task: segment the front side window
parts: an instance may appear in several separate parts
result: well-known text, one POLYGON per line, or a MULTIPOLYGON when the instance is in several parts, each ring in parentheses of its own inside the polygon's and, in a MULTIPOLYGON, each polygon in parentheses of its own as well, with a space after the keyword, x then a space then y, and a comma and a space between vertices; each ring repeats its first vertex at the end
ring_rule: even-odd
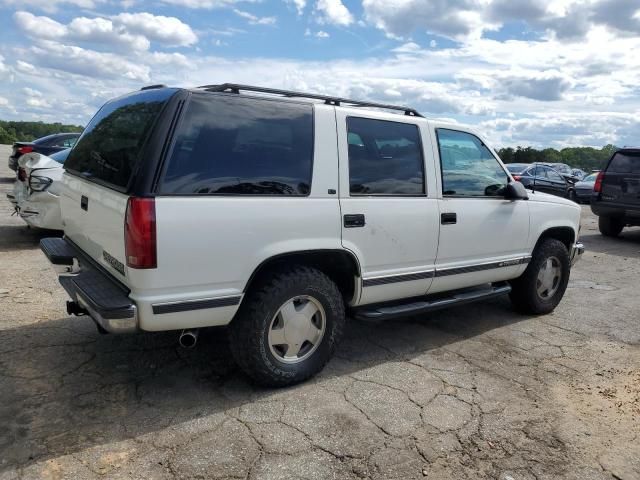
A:
POLYGON ((421 195, 425 193, 424 182, 424 165, 418 125, 354 117, 349 117, 347 121, 348 135, 348 148, 350 191, 351 195, 421 195))
POLYGON ((177 133, 175 143, 159 188, 163 194, 274 195, 309 195, 311 186, 313 148, 313 117, 311 105, 233 96, 193 93, 177 133))
POLYGON ((482 197, 499 195, 508 182, 509 178, 500 164, 478 137, 465 132, 447 129, 437 129, 437 133, 442 172, 443 194, 447 196, 482 197))
POLYGON ((552 169, 547 169, 547 176, 551 181, 564 183, 564 179, 563 178, 559 173, 552 169))

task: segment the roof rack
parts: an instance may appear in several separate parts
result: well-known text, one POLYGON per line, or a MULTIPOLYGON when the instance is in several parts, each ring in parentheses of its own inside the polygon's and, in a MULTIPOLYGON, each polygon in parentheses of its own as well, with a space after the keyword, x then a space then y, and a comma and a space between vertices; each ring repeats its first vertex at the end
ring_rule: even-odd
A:
POLYGON ((167 86, 163 84, 153 84, 155 85, 150 85, 142 87, 140 90, 142 91, 154 89, 166 88, 167 86))
POLYGON ((216 85, 208 85, 196 87, 211 92, 227 92, 239 94, 242 91, 265 93, 290 97, 294 97, 323 100, 325 104, 337 106, 344 104, 360 107, 370 107, 402 111, 407 115, 411 116, 422 117, 420 113, 414 109, 408 107, 378 103, 361 101, 337 97, 284 90, 246 85, 227 83, 216 85))

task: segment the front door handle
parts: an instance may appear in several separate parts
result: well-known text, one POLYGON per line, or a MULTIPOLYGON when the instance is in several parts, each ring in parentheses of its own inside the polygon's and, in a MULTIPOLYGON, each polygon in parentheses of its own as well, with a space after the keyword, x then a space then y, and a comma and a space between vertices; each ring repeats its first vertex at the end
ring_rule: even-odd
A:
POLYGON ((348 228, 365 227, 365 214, 344 214, 344 227, 348 228))
POLYGON ((455 213, 442 213, 441 216, 441 224, 444 225, 449 225, 456 224, 457 222, 457 214, 455 213))

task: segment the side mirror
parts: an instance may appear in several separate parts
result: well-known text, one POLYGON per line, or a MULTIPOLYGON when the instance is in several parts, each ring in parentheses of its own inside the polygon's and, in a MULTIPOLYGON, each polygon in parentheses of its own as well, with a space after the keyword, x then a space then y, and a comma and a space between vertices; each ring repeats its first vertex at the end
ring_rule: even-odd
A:
POLYGON ((517 181, 514 181, 507 184, 505 188, 504 195, 506 199, 513 200, 528 200, 528 195, 526 189, 523 184, 517 181))

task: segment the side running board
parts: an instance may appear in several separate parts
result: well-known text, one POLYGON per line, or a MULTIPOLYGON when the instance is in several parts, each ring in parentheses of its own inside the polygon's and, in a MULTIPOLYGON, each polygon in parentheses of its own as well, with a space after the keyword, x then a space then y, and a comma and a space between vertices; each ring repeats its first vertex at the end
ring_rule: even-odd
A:
POLYGON ((418 300, 415 298, 408 300, 407 303, 380 304, 372 306, 368 305, 353 309, 353 314, 355 318, 365 321, 378 321, 404 317, 430 312, 436 310, 501 296, 507 294, 511 291, 511 286, 506 282, 500 282, 467 289, 459 290, 442 295, 438 294, 432 296, 428 296, 418 300))

